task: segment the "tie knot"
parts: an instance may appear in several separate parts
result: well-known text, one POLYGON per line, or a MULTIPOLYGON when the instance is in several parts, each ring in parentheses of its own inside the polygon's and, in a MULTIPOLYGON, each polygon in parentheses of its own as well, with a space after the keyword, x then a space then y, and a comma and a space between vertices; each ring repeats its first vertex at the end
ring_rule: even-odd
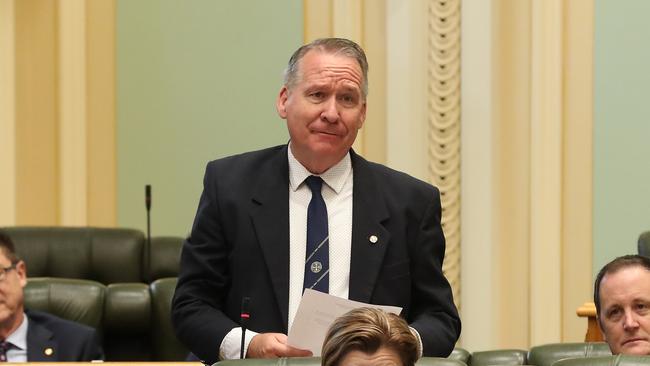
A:
POLYGON ((12 347, 13 345, 12 343, 5 341, 0 341, 0 351, 2 351, 4 353, 12 347))
POLYGON ((321 177, 312 175, 308 177, 307 177, 305 181, 307 185, 308 185, 312 192, 312 193, 316 193, 320 194, 321 192, 322 185, 323 181, 321 177))

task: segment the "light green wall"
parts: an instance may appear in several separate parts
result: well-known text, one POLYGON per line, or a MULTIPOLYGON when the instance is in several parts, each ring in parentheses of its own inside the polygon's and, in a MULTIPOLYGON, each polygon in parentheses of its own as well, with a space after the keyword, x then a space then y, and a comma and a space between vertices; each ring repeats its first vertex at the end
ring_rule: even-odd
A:
POLYGON ((593 266, 594 274, 606 263, 617 256, 638 252, 635 245, 641 231, 650 230, 650 24, 647 19, 650 12, 650 0, 595 0, 595 46, 594 67, 595 71, 594 112, 594 239, 593 266))
POLYGON ((284 122, 276 115, 274 101, 281 84, 283 69, 292 51, 303 42, 302 0, 220 0, 117 0, 117 102, 118 226, 145 229, 144 185, 153 184, 152 235, 186 235, 190 229, 202 187, 202 179, 206 163, 212 159, 268 146, 285 143, 288 139, 284 122))

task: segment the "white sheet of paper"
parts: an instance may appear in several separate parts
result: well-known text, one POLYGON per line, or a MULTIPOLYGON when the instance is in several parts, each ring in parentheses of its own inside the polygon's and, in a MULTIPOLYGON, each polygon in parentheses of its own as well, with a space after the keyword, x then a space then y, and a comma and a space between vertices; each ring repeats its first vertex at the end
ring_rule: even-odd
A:
POLYGON ((288 342, 291 346, 302 349, 307 349, 312 351, 315 357, 320 356, 323 342, 328 329, 335 319, 353 309, 363 307, 378 308, 390 313, 394 313, 399 315, 402 309, 401 307, 376 305, 359 302, 341 298, 306 288, 300 303, 291 328, 288 335, 288 342))

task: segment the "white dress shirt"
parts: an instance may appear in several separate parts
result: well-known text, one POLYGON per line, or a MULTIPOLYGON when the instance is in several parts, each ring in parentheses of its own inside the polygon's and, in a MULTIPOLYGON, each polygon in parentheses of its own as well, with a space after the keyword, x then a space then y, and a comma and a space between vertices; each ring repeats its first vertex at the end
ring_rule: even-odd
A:
POLYGON ((12 333, 7 337, 6 341, 12 344, 12 347, 6 352, 7 356, 7 362, 27 362, 27 332, 29 323, 28 318, 25 313, 22 322, 20 326, 12 333))

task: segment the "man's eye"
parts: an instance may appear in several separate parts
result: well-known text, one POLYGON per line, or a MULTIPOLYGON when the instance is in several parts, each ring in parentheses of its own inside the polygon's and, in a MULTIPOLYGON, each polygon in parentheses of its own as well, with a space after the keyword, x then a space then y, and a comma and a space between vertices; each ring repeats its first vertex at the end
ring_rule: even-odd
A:
POLYGON ((621 313, 620 309, 612 309, 607 313, 607 317, 610 319, 615 320, 619 318, 621 313))
POLYGON ((322 99, 324 97, 324 93, 322 92, 313 92, 309 95, 312 97, 318 99, 322 99))
POLYGON ((648 310, 648 304, 643 303, 639 303, 637 304, 636 305, 636 309, 639 310, 648 310))
POLYGON ((356 99, 354 96, 350 95, 342 95, 339 99, 341 102, 347 105, 352 105, 356 103, 356 99))

